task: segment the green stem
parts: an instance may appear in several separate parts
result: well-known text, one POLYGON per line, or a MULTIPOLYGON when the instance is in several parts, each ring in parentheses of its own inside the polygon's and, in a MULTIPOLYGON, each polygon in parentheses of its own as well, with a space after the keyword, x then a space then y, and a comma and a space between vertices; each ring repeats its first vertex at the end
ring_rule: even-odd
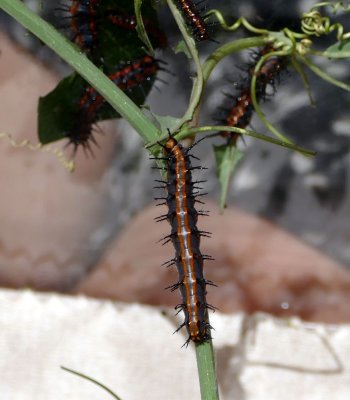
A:
POLYGON ((267 37, 251 37, 249 38, 239 39, 232 42, 226 44, 220 47, 211 54, 207 59, 203 65, 203 77, 205 82, 207 82, 209 78, 211 73, 217 64, 225 57, 234 53, 248 48, 255 47, 259 47, 265 45, 267 41, 267 37))
POLYGON ((296 59, 296 58, 292 56, 291 59, 292 64, 294 68, 301 78, 305 89, 308 95, 310 104, 311 106, 315 106, 315 102, 312 95, 311 88, 309 83, 308 78, 304 70, 300 64, 296 59))
POLYGON ((201 400, 219 400, 218 386, 217 383, 215 367, 214 351, 213 350, 212 341, 210 340, 200 344, 196 344, 196 353, 198 373, 200 382, 201 400))
POLYGON ((145 44, 148 51, 151 55, 154 55, 154 50, 152 45, 150 41, 144 25, 144 24, 141 11, 142 3, 143 0, 136 0, 134 6, 137 23, 136 28, 136 30, 139 36, 140 40, 145 44))
POLYGON ((198 108, 200 103, 202 92, 203 94, 203 74, 201 65, 196 45, 193 38, 189 34, 187 28, 184 23, 183 18, 180 12, 176 6, 173 0, 167 0, 168 5, 178 26, 181 33, 189 54, 193 61, 195 65, 196 72, 196 76, 193 82, 192 90, 190 99, 188 107, 185 113, 178 123, 174 128, 174 131, 178 130, 182 125, 191 120, 191 125, 196 125, 197 121, 193 118, 196 111, 199 112, 198 108))
POLYGON ((312 71, 321 78, 326 81, 332 84, 345 90, 350 91, 350 85, 347 84, 332 77, 327 73, 314 64, 311 60, 305 57, 300 57, 301 61, 307 65, 311 71, 312 71))
MULTIPOLYGON (((186 137, 199 133, 213 132, 220 131, 228 131, 248 136, 283 147, 291 150, 296 151, 308 157, 312 157, 316 155, 316 152, 312 150, 306 149, 289 142, 283 141, 252 131, 235 127, 225 126, 203 126, 199 127, 183 130, 177 138, 179 140, 186 137)), ((218 136, 216 135, 209 135, 208 137, 218 136)))
POLYGON ((289 54, 284 51, 275 51, 262 56, 255 66, 251 81, 251 97, 254 108, 257 114, 266 127, 278 138, 282 141, 286 143, 292 144, 292 141, 290 140, 282 134, 268 121, 263 113, 259 104, 256 97, 256 83, 258 74, 263 64, 270 58, 272 57, 285 56, 289 54))
POLYGON ((206 19, 211 16, 214 15, 223 29, 232 32, 236 30, 242 26, 248 30, 250 32, 258 34, 262 34, 265 35, 269 33, 269 31, 265 29, 256 28, 247 21, 245 17, 241 17, 237 20, 231 25, 227 24, 222 14, 219 10, 213 9, 204 15, 206 19))
POLYGON ((137 106, 118 88, 113 83, 109 78, 105 75, 73 45, 49 24, 29 9, 19 0, 0 0, 0 7, 6 12, 14 18, 55 52, 70 65, 85 79, 110 103, 113 108, 133 126, 146 142, 152 142, 158 139, 158 129, 151 123, 137 106))

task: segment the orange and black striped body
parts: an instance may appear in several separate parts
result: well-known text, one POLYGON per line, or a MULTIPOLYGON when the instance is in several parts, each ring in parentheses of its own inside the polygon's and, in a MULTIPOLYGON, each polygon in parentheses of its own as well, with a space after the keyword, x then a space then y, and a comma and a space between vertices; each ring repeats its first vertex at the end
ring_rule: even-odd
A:
POLYGON ((191 173, 192 168, 188 151, 171 136, 164 146, 164 152, 167 163, 167 181, 166 185, 167 193, 166 201, 168 208, 166 217, 172 228, 171 233, 168 237, 172 242, 175 249, 175 257, 172 261, 177 266, 179 277, 178 282, 172 286, 172 290, 179 288, 182 296, 182 303, 175 308, 183 311, 185 316, 184 322, 180 327, 186 326, 189 336, 187 343, 191 340, 197 343, 210 339, 210 327, 207 315, 207 308, 213 308, 206 303, 206 284, 211 283, 205 280, 203 274, 203 260, 209 258, 202 255, 200 249, 200 236, 207 234, 198 230, 197 221, 199 213, 195 208, 196 197, 193 193, 193 184, 191 173))
MULTIPOLYGON (((136 31, 137 22, 136 15, 127 13, 121 10, 114 10, 108 12, 107 17, 110 22, 114 25, 122 29, 132 31, 136 31)), ((165 48, 168 44, 167 39, 163 32, 158 28, 155 25, 150 19, 143 18, 144 28, 145 26, 146 31, 151 38, 152 42, 159 48, 165 48)))
MULTIPOLYGON (((249 124, 252 118, 254 110, 251 97, 250 86, 240 92, 238 96, 234 99, 235 103, 233 107, 229 110, 229 112, 225 120, 223 121, 225 125, 242 129, 246 128, 249 124)), ((229 142, 231 143, 235 142, 238 138, 239 134, 232 132, 222 132, 221 135, 228 138, 229 142)))
MULTIPOLYGON (((75 151, 79 145, 91 152, 90 145, 90 140, 94 141, 92 134, 92 126, 98 119, 98 112, 105 103, 104 98, 91 86, 86 88, 85 92, 79 101, 74 124, 71 130, 65 134, 69 141, 69 143, 73 144, 75 151)), ((146 55, 138 59, 126 62, 120 64, 116 71, 108 76, 122 91, 131 91, 145 83, 154 80, 159 69, 159 62, 149 55, 146 55)))
MULTIPOLYGON (((158 62, 152 56, 147 55, 135 60, 122 63, 115 72, 109 75, 109 79, 113 81, 120 89, 124 91, 131 90, 140 85, 155 78, 159 68, 158 62)), ((103 97, 97 93, 93 87, 88 87, 83 97, 79 102, 79 108, 85 110, 87 114, 93 113, 104 101, 103 97)))
POLYGON ((191 0, 177 0, 178 5, 182 12, 183 17, 184 17, 188 27, 190 28, 194 37, 196 41, 204 41, 210 39, 207 25, 200 13, 197 9, 195 5, 191 0))

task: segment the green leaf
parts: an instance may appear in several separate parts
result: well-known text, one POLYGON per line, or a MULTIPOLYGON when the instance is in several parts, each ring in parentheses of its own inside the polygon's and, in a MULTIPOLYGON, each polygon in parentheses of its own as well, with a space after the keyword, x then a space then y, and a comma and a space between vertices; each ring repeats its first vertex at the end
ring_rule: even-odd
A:
POLYGON ((323 56, 331 58, 349 58, 350 56, 350 39, 344 41, 338 42, 327 48, 327 49, 323 54, 323 56))
POLYGON ((189 60, 190 60, 193 58, 187 45, 183 40, 180 40, 176 45, 174 49, 175 54, 184 53, 189 60))
POLYGON ((172 132, 174 132, 175 128, 177 127, 180 120, 180 119, 175 117, 169 116, 162 116, 152 113, 150 113, 150 117, 149 118, 158 128, 164 135, 167 135, 168 129, 172 132))
POLYGON ((232 176, 235 170, 238 163, 242 158, 244 154, 237 147, 233 145, 222 145, 218 146, 213 146, 216 160, 216 164, 217 172, 221 188, 220 199, 220 210, 222 213, 225 207, 226 209, 226 202, 228 191, 232 176))

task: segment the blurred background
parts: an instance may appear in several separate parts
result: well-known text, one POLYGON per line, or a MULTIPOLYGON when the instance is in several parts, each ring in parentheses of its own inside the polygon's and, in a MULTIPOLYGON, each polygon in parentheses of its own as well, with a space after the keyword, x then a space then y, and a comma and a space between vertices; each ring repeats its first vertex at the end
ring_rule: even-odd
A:
MULTIPOLYGON (((216 176, 212 142, 204 141, 194 150, 208 170, 199 176, 207 181, 205 187, 207 208, 211 210, 211 216, 200 221, 201 228, 213 232, 213 239, 203 240, 204 252, 213 255, 215 261, 206 265, 207 276, 220 286, 210 289, 211 303, 223 311, 262 310, 281 315, 298 314, 306 319, 333 322, 349 321, 350 274, 349 173, 349 108, 350 94, 325 82, 307 70, 315 106, 311 106, 300 78, 291 66, 283 76, 275 96, 262 105, 268 120, 299 145, 317 151, 317 156, 312 159, 248 137, 239 144, 245 155, 238 167, 229 192, 228 207, 223 217, 218 214, 219 185, 216 176)), ((173 248, 155 243, 169 231, 167 223, 155 224, 152 219, 163 212, 154 207, 154 180, 159 178, 137 134, 123 120, 99 124, 104 133, 97 137, 100 148, 94 150, 94 158, 77 153, 77 170, 71 175, 61 166, 53 155, 12 148, 5 139, 0 142, 2 170, 0 180, 3 193, 0 200, 0 285, 7 287, 29 287, 41 290, 51 290, 160 305, 176 305, 180 295, 162 290, 176 279, 175 271, 161 269, 158 265, 172 257, 173 248)), ((38 98, 49 92, 70 70, 57 56, 5 14, 0 12, 1 41, 0 70, 0 94, 7 100, 0 109, 0 132, 10 133, 18 140, 28 139, 36 143, 36 110, 38 98)), ((276 30, 286 27, 298 30, 300 13, 307 11, 314 2, 278 0, 269 2, 257 1, 207 1, 207 7, 220 9, 230 22, 243 15, 254 25, 276 30)), ((162 71, 159 77, 167 83, 158 82, 146 101, 155 114, 179 116, 186 110, 193 74, 184 55, 166 49, 157 55, 174 75, 162 71)), ((224 92, 234 92, 234 82, 242 78, 241 66, 252 56, 248 51, 224 60, 213 74, 207 90, 201 124, 211 124, 224 100, 224 92)), ((319 58, 317 64, 339 80, 350 82, 349 61, 330 61, 319 58)), ((160 22, 167 34, 171 46, 175 46, 179 36, 168 10, 164 6, 160 11, 160 22)), ((24 2, 55 24, 55 6, 32 0, 24 2)), ((215 42, 198 44, 203 59, 217 47, 215 42)), ((267 133, 263 124, 254 116, 250 127, 258 132, 267 133)), ((219 33, 213 26, 214 37, 222 44, 230 38, 219 33)), ((332 36, 317 43, 322 49, 336 40, 332 36)), ((70 156, 72 150, 57 142, 56 147, 61 148, 70 156)), ((247 33, 241 28, 234 37, 242 37, 247 33)), ((345 18, 338 19, 346 25, 345 18)))

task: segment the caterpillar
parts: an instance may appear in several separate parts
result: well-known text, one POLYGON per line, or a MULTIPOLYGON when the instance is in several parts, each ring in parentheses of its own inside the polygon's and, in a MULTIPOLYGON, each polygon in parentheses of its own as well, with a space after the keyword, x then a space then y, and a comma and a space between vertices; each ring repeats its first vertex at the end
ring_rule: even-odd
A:
POLYGON ((210 36, 208 32, 208 27, 204 19, 201 15, 195 4, 190 0, 177 0, 177 3, 180 9, 185 20, 187 25, 192 32, 193 36, 197 42, 202 41, 209 40, 210 36))
POLYGON ((175 258, 165 263, 167 266, 176 265, 179 277, 177 283, 169 287, 173 291, 180 288, 182 302, 174 308, 179 311, 184 311, 185 320, 175 332, 179 331, 182 327, 186 327, 189 336, 184 345, 188 345, 191 340, 197 344, 211 339, 210 331, 211 327, 208 320, 207 309, 216 309, 206 302, 206 284, 215 285, 210 281, 205 279, 203 273, 203 260, 210 260, 211 256, 203 255, 200 250, 200 236, 208 236, 210 232, 200 231, 197 227, 198 215, 208 215, 204 212, 195 210, 195 202, 201 202, 195 198, 199 195, 193 192, 196 182, 192 181, 191 171, 202 167, 192 167, 191 160, 192 155, 188 153, 191 148, 184 148, 172 135, 163 146, 164 157, 159 159, 166 160, 167 168, 167 181, 157 181, 163 183, 168 196, 156 200, 164 199, 168 207, 168 213, 159 217, 155 221, 167 220, 171 226, 171 233, 164 240, 164 244, 171 241, 175 249, 175 258))
MULTIPOLYGON (((137 22, 136 15, 127 13, 121 10, 113 10, 107 12, 107 19, 114 25, 123 29, 132 31, 136 30, 137 22)), ((155 26, 155 25, 151 20, 147 18, 143 18, 143 21, 146 32, 149 34, 155 44, 160 48, 166 48, 168 44, 167 39, 163 32, 155 26)))
MULTIPOLYGON (((254 107, 252 103, 251 90, 251 81, 255 68, 261 57, 273 51, 274 51, 273 47, 269 44, 255 54, 253 61, 248 66, 248 76, 244 78, 242 83, 238 86, 239 92, 237 96, 227 95, 234 104, 229 108, 223 108, 227 113, 226 117, 222 120, 219 121, 227 126, 236 127, 244 129, 250 124, 254 111, 254 107)), ((276 87, 276 83, 279 83, 281 73, 286 67, 288 59, 285 57, 272 56, 265 61, 258 72, 257 71, 255 92, 257 101, 265 100, 267 96, 267 88, 269 84, 275 93, 276 87)), ((234 144, 237 140, 240 134, 226 131, 228 132, 221 132, 220 135, 227 138, 228 143, 234 144)))
MULTIPOLYGON (((80 145, 86 150, 92 153, 91 149, 90 142, 97 144, 92 134, 92 125, 98 121, 98 112, 105 103, 104 98, 91 86, 86 88, 84 95, 79 100, 77 106, 77 111, 73 126, 65 135, 69 140, 68 144, 72 144, 74 148, 74 154, 80 145)), ((161 61, 154 58, 148 55, 146 55, 138 59, 121 63, 115 72, 107 76, 123 91, 131 91, 137 87, 147 82, 154 80, 158 71, 162 69, 160 66, 161 61)))
POLYGON ((87 51, 89 51, 96 47, 98 38, 97 29, 97 24, 96 20, 97 16, 97 11, 100 1, 101 0, 71 0, 67 5, 63 5, 57 9, 69 14, 66 18, 69 18, 69 27, 73 35, 72 40, 81 48, 87 51))
MULTIPOLYGON (((65 18, 69 20, 67 28, 71 31, 72 40, 82 49, 91 55, 98 46, 99 34, 107 35, 113 35, 108 26, 108 21, 113 25, 125 30, 136 31, 137 20, 135 15, 126 12, 113 4, 110 7, 107 2, 102 0, 69 0, 68 4, 63 4, 55 10, 61 11, 67 14, 65 18)), ((158 47, 163 48, 167 47, 167 39, 163 32, 157 28, 154 22, 151 19, 143 18, 144 24, 146 30, 153 40, 154 44, 158 47)))

